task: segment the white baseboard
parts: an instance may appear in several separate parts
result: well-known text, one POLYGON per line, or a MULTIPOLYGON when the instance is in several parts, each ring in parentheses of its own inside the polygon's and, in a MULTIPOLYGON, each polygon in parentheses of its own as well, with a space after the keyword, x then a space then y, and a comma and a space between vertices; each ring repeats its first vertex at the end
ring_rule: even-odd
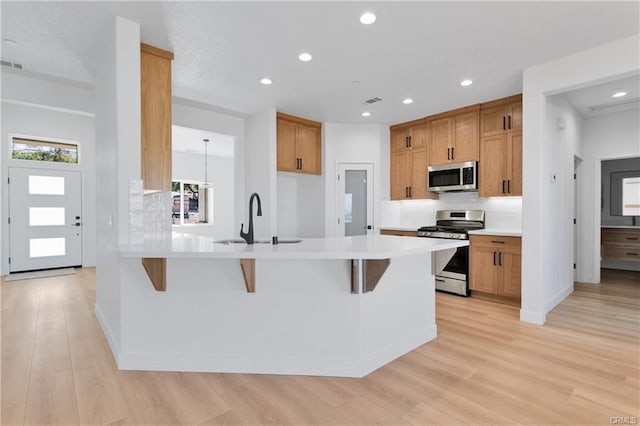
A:
POLYGON ((111 351, 117 366, 121 365, 120 364, 119 360, 120 352, 120 346, 116 339, 114 338, 114 334, 111 328, 107 322, 100 308, 97 304, 94 304, 94 314, 99 323, 106 338, 111 351))
POLYGON ((520 320, 524 322, 540 325, 544 324, 546 320, 546 314, 552 310, 556 306, 560 303, 574 291, 574 285, 572 281, 571 283, 564 288, 545 304, 544 311, 542 312, 533 311, 521 309, 520 312, 520 320))
POLYGON ((550 301, 546 303, 545 308, 545 314, 549 312, 556 306, 560 303, 574 291, 574 283, 572 282, 569 284, 554 296, 550 301))
POLYGON ((538 325, 543 325, 546 320, 546 314, 544 313, 525 310, 521 308, 520 313, 520 321, 538 325))
POLYGON ((437 336, 437 327, 433 325, 389 345, 360 359, 311 359, 289 358, 275 358, 189 354, 150 353, 130 352, 120 353, 118 367, 123 370, 171 371, 264 374, 348 377, 360 378, 433 339, 437 336))

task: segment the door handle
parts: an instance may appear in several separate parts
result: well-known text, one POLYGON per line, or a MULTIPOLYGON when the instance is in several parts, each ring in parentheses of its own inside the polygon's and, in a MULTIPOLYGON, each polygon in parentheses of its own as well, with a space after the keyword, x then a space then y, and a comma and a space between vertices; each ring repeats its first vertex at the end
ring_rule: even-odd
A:
POLYGON ((364 229, 369 230, 373 229, 372 225, 368 225, 364 227, 364 229))
POLYGON ((81 223, 79 222, 75 222, 77 223, 70 225, 73 227, 77 227, 81 226, 81 223))

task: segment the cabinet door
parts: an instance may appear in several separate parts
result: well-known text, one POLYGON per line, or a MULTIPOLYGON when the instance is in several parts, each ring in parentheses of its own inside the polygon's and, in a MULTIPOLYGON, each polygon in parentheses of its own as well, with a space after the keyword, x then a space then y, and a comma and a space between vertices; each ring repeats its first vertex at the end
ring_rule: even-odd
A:
POLYGON ((397 129, 391 131, 391 152, 405 151, 410 149, 408 145, 407 138, 410 134, 406 128, 404 129, 397 129))
POLYGON ((499 282, 498 294, 509 297, 520 297, 521 293, 521 257, 520 250, 515 250, 511 251, 503 251, 500 253, 501 261, 501 278, 499 282))
POLYGON ((411 162, 412 178, 410 184, 411 189, 410 194, 411 198, 416 199, 438 199, 438 194, 427 191, 427 163, 428 155, 426 148, 412 149, 411 162))
POLYGON ((452 145, 452 118, 444 118, 442 119, 435 120, 430 123, 431 131, 429 160, 431 165, 440 164, 445 164, 451 162, 450 155, 450 149, 452 145))
POLYGON ((507 105, 506 109, 507 121, 507 131, 522 131, 522 103, 519 101, 507 105))
POLYGON ((297 156, 296 152, 297 124, 286 120, 278 119, 277 122, 277 170, 284 171, 296 172, 298 167, 297 156))
POLYGON ((298 125, 297 144, 297 156, 300 160, 301 172, 312 174, 321 174, 321 169, 320 134, 320 130, 319 128, 302 125, 298 125))
POLYGON ((507 157, 508 153, 507 142, 507 134, 501 134, 481 139, 480 145, 480 154, 479 171, 478 194, 479 197, 506 196, 507 174, 507 157))
POLYGON ((505 105, 480 110, 480 135, 483 137, 498 135, 506 132, 507 122, 507 117, 505 105))
POLYGON ((508 195, 517 196, 522 196, 522 136, 521 132, 512 132, 507 134, 508 160, 508 183, 507 185, 508 195))
POLYGON ((409 181, 411 170, 411 151, 402 151, 391 154, 391 193, 390 195, 392 200, 408 199, 408 188, 410 185, 409 181))
POLYGON ((452 146, 451 159, 455 162, 474 161, 478 161, 479 157, 479 114, 477 110, 472 112, 456 115, 453 119, 453 142, 452 146))
POLYGON ((410 128, 409 132, 410 140, 410 147, 413 149, 419 149, 427 147, 427 132, 426 125, 421 125, 419 126, 415 126, 410 128))
POLYGON ((498 264, 498 251, 494 248, 486 246, 474 247, 473 242, 470 249, 469 270, 469 281, 470 289, 487 293, 497 294, 498 290, 498 284, 500 277, 500 270, 498 264))

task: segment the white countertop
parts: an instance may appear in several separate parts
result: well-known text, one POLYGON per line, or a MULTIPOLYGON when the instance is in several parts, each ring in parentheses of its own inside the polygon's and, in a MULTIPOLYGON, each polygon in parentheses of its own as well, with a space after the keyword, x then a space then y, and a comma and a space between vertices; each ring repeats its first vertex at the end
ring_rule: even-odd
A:
POLYGON ((640 229, 640 226, 626 225, 601 225, 601 228, 623 229, 640 229))
POLYGON ((496 236, 517 237, 522 237, 522 231, 514 229, 497 229, 485 228, 485 229, 469 231, 468 233, 474 235, 491 235, 496 236))
POLYGON ((401 256, 431 252, 468 245, 468 241, 380 235, 311 239, 305 239, 297 244, 255 244, 251 246, 244 244, 228 244, 214 243, 214 238, 173 232, 171 239, 148 239, 144 244, 124 246, 120 248, 121 256, 131 258, 153 257, 172 258, 271 259, 384 259, 401 256))
POLYGON ((417 232, 417 231, 419 227, 399 226, 380 226, 379 229, 382 230, 401 231, 412 231, 417 232))

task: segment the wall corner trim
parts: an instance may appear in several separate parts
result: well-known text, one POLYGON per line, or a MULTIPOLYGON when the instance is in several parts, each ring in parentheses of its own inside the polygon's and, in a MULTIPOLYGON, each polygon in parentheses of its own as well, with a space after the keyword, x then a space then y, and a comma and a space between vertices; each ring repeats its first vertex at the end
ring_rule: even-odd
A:
POLYGON ((538 325, 544 325, 546 318, 546 314, 541 312, 537 312, 520 309, 520 321, 538 325))

